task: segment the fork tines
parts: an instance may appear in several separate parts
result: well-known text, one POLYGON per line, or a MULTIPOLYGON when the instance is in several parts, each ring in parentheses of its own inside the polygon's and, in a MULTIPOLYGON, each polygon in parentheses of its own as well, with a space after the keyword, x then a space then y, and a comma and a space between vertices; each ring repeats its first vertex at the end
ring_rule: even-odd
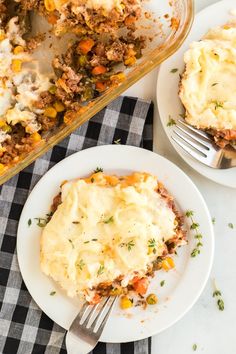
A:
POLYGON ((220 150, 214 143, 208 134, 191 126, 185 122, 179 119, 178 122, 179 124, 175 126, 173 131, 174 135, 172 135, 172 139, 186 152, 193 157, 203 163, 210 165, 211 161, 209 160, 220 150))
POLYGON ((82 327, 87 330, 97 334, 101 333, 114 306, 116 301, 116 297, 108 297, 101 303, 92 306, 87 303, 84 303, 78 315, 74 321, 71 327, 75 326, 78 327, 78 326, 82 327))

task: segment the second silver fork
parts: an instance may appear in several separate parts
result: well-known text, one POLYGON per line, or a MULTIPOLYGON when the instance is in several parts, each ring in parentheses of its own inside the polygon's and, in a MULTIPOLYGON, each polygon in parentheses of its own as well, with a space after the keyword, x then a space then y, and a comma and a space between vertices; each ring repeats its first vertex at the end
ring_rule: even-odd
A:
POLYGON ((212 168, 217 169, 226 169, 236 167, 236 152, 232 149, 226 148, 222 149, 215 144, 210 135, 200 130, 196 129, 185 122, 179 119, 178 124, 174 127, 173 132, 172 139, 188 154, 195 159, 204 164, 212 168))

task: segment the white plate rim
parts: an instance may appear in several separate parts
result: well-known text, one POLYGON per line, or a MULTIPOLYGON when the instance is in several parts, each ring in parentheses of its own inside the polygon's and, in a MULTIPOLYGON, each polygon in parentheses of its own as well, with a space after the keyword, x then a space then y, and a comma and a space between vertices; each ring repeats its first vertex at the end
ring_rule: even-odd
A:
MULTIPOLYGON (((228 20, 223 18, 227 14, 229 20, 233 18, 230 14, 230 10, 236 9, 236 4, 235 6, 234 0, 224 0, 215 3, 206 7, 202 10, 197 13, 193 22, 192 27, 187 37, 181 47, 169 58, 163 63, 160 66, 157 79, 156 93, 158 110, 160 119, 164 130, 172 145, 176 151, 187 164, 196 171, 205 177, 219 184, 223 185, 227 187, 236 188, 236 179, 232 172, 233 170, 235 175, 236 168, 228 170, 216 170, 211 168, 204 165, 192 158, 186 153, 175 143, 171 137, 171 131, 172 129, 166 126, 168 119, 167 120, 168 115, 164 113, 167 109, 163 108, 162 104, 163 80, 162 76, 164 71, 167 67, 170 69, 169 64, 179 53, 184 53, 188 47, 185 50, 186 45, 192 42, 191 37, 194 31, 194 37, 197 30, 196 26, 199 27, 199 23, 201 18, 210 12, 212 16, 208 16, 208 21, 210 22, 215 20, 213 14, 217 12, 218 16, 222 16, 222 21, 219 23, 212 25, 208 25, 208 30, 216 25, 224 24, 228 20)), ((175 96, 177 91, 171 92, 175 96)), ((194 39, 195 40, 199 40, 201 37, 194 39)), ((180 111, 176 112, 177 117, 180 111)), ((204 35, 207 31, 207 30, 203 32, 204 35)), ((174 65, 170 68, 177 67, 174 65)))
MULTIPOLYGON (((108 342, 125 342, 143 339, 161 332, 171 326, 186 314, 198 299, 204 288, 209 277, 213 261, 214 249, 214 233, 210 215, 205 202, 202 196, 195 185, 187 175, 170 161, 163 157, 147 150, 125 145, 104 145, 102 146, 93 147, 76 153, 68 157, 61 161, 53 167, 41 178, 32 191, 23 209, 19 223, 17 235, 17 253, 20 270, 25 283, 30 293, 38 305, 44 310, 44 306, 40 302, 32 288, 27 278, 25 271, 25 260, 22 254, 22 232, 25 228, 25 222, 22 230, 22 223, 26 221, 28 216, 25 215, 25 211, 36 189, 40 187, 48 177, 48 175, 53 175, 57 168, 63 165, 65 161, 72 161, 76 156, 81 158, 81 154, 90 154, 94 155, 94 151, 97 150, 98 155, 101 156, 106 153, 111 149, 112 151, 120 154, 123 153, 127 154, 135 152, 139 156, 144 154, 145 158, 152 157, 160 161, 164 161, 166 163, 179 173, 192 187, 198 197, 198 201, 204 210, 206 221, 208 224, 209 249, 207 249, 208 257, 207 266, 205 263, 204 277, 201 283, 188 306, 177 316, 171 322, 164 326, 159 330, 154 329, 151 331, 146 332, 142 335, 137 335, 119 339, 118 341, 102 335, 101 341, 108 342)), ((55 321, 55 317, 45 311, 45 312, 51 319, 55 321)))

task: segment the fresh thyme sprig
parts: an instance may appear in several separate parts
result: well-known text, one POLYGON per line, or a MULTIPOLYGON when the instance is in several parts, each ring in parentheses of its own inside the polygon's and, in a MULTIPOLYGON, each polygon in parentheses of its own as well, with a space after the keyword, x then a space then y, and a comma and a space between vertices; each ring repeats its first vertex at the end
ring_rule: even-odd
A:
POLYGON ((176 121, 169 115, 169 119, 167 123, 167 127, 172 127, 170 126, 176 125, 176 121))
POLYGON ((120 138, 116 140, 114 140, 114 144, 121 144, 121 139, 120 138))
POLYGON ((100 266, 97 272, 97 276, 102 275, 100 274, 104 273, 104 269, 105 269, 104 265, 100 265, 100 266))
POLYGON ((223 102, 217 101, 218 100, 213 100, 212 102, 215 106, 215 110, 217 110, 217 108, 223 108, 223 102))
MULTIPOLYGON (((47 223, 51 220, 53 214, 54 213, 50 212, 49 213, 48 212, 44 218, 42 217, 34 218, 35 221, 36 219, 37 225, 37 226, 41 227, 45 227, 47 223)), ((32 223, 31 219, 29 219, 28 221, 28 225, 29 227, 32 223)))
POLYGON ((213 295, 211 296, 216 297, 217 301, 217 305, 219 310, 222 311, 224 310, 224 302, 223 300, 221 291, 217 288, 215 279, 213 279, 213 289, 214 287, 213 295))
POLYGON ((130 250, 131 252, 132 247, 136 246, 135 245, 134 240, 132 240, 127 243, 122 243, 121 242, 120 247, 122 247, 126 246, 129 252, 130 250))
POLYGON ((74 245, 72 240, 70 239, 67 240, 71 243, 72 248, 74 249, 74 245))
POLYGON ((153 248, 157 247, 156 246, 156 241, 153 237, 153 239, 149 239, 148 242, 148 247, 153 248))
POLYGON ((81 271, 85 265, 84 261, 82 260, 84 259, 79 259, 81 260, 77 263, 77 267, 78 266, 81 271))
POLYGON ((109 219, 104 220, 104 224, 108 224, 114 222, 114 217, 112 216, 108 218, 109 219))
POLYGON ((191 257, 195 257, 200 254, 201 250, 200 250, 203 245, 201 241, 202 239, 202 235, 199 230, 199 225, 198 223, 194 221, 193 217, 194 213, 192 210, 189 210, 185 212, 186 217, 187 217, 191 220, 191 224, 190 228, 191 230, 195 230, 195 234, 194 238, 196 239, 196 245, 194 249, 193 249, 191 253, 191 257))
POLYGON ((98 167, 93 171, 94 173, 103 172, 103 168, 99 167, 98 167))
POLYGON ((45 227, 48 222, 49 221, 45 218, 38 217, 40 218, 34 218, 35 221, 36 219, 37 225, 38 226, 43 228, 44 227, 45 227))

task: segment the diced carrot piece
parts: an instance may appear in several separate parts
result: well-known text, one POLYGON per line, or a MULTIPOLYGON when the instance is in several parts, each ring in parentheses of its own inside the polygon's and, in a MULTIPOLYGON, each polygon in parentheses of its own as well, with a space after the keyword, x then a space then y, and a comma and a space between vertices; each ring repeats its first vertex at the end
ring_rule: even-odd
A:
POLYGON ((95 43, 93 39, 88 38, 88 39, 81 40, 78 45, 78 47, 80 51, 83 54, 87 54, 90 50, 91 52, 91 50, 95 43))
POLYGON ((48 22, 53 25, 55 25, 57 23, 58 19, 58 18, 54 13, 50 13, 47 17, 48 22))
POLYGON ((107 70, 105 66, 101 65, 99 66, 97 66, 93 68, 92 73, 94 75, 100 75, 106 73, 107 70))
POLYGON ((101 299, 100 295, 96 293, 93 298, 89 303, 90 305, 94 305, 99 303, 101 300, 101 299))
POLYGON ((132 25, 136 20, 136 17, 131 15, 127 17, 126 17, 125 21, 125 25, 128 27, 132 25))
POLYGON ((96 82, 95 84, 96 90, 100 91, 101 92, 105 91, 107 87, 106 83, 102 82, 98 81, 100 82, 96 82))
POLYGON ((55 10, 56 9, 55 5, 54 0, 44 0, 44 5, 47 11, 51 12, 55 10))
POLYGON ((146 278, 142 278, 134 277, 133 282, 133 287, 136 292, 142 295, 144 295, 147 291, 149 284, 149 280, 146 278))

